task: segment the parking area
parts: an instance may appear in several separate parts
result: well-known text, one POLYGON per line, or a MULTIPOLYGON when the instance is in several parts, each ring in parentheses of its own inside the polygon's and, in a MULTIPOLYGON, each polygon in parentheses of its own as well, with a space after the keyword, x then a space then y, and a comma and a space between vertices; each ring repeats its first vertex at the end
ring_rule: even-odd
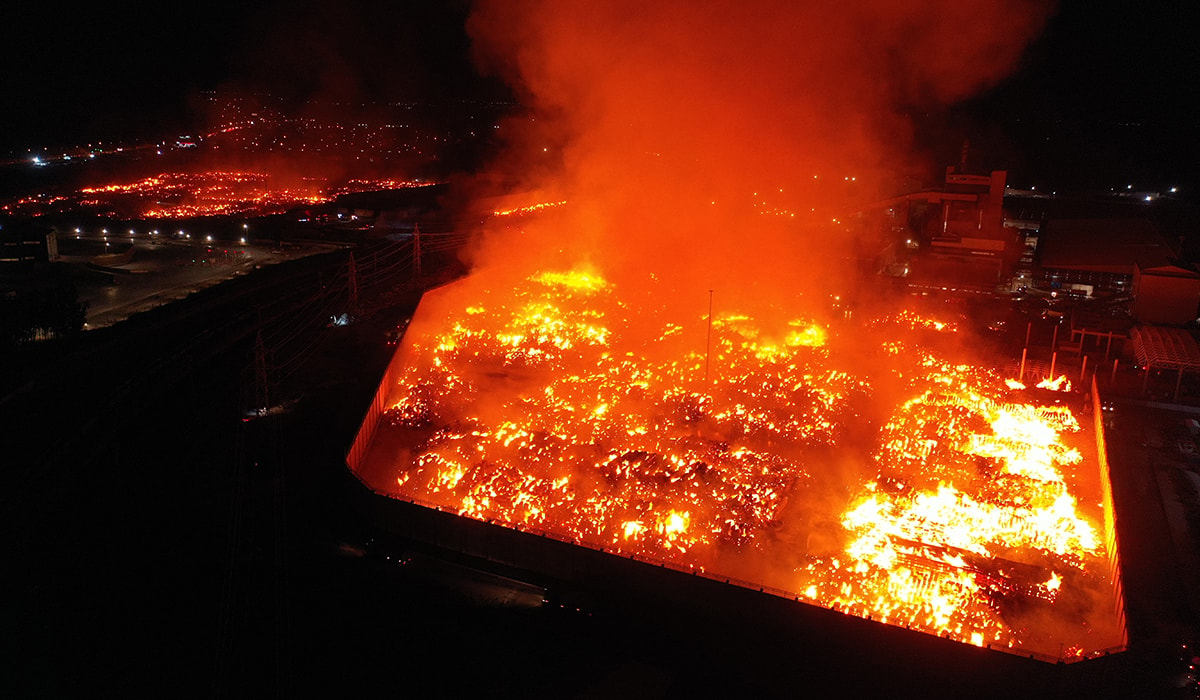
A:
POLYGON ((319 245, 297 245, 280 248, 269 245, 223 241, 155 239, 146 237, 136 240, 84 236, 79 238, 67 237, 59 243, 63 262, 67 264, 76 283, 80 301, 88 305, 86 330, 112 325, 136 313, 185 297, 194 292, 247 273, 259 267, 302 257, 329 249, 319 245))

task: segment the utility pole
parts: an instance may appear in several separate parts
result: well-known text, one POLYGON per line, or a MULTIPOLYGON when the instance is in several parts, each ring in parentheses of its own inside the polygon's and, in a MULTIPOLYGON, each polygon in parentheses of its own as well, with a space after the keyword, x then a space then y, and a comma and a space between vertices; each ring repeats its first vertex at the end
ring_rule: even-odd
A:
POLYGON ((418 278, 422 276, 422 258, 421 241, 419 228, 419 224, 414 224, 413 237, 414 246, 413 251, 414 260, 413 265, 413 275, 418 278))
POLYGON ((349 311, 352 316, 358 315, 359 308, 358 287, 356 273, 356 264, 354 254, 355 253, 351 252, 349 258, 348 284, 349 306, 349 311))
POLYGON ((709 304, 707 322, 706 353, 705 356, 705 371, 704 382, 707 390, 709 383, 712 325, 713 289, 708 289, 709 299, 709 304))
POLYGON ((258 332, 257 330, 255 345, 255 410, 264 410, 270 407, 269 399, 267 356, 260 325, 258 332))

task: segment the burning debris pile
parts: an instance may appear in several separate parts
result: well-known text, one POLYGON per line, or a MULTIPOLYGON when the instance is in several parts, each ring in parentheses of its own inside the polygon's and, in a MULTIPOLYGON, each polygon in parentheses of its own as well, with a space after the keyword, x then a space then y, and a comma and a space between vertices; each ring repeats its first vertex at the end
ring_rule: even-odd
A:
POLYGON ((178 218, 263 212, 275 213, 300 203, 316 204, 327 200, 320 193, 285 189, 271 186, 269 176, 261 173, 233 172, 206 172, 197 174, 167 173, 133 182, 82 189, 81 193, 93 196, 97 205, 106 200, 138 207, 145 218, 178 218))
POLYGON ((1025 389, 967 359, 954 322, 865 308, 872 281, 858 277, 893 240, 863 232, 852 212, 894 195, 892 184, 915 166, 913 105, 940 110, 993 85, 1012 68, 1047 14, 1034 4, 927 2, 901 3, 580 3, 527 0, 477 3, 467 24, 481 67, 507 80, 529 112, 502 124, 506 142, 497 167, 514 175, 514 191, 554 193, 554 207, 498 210, 474 256, 475 276, 426 300, 408 332, 404 369, 360 475, 380 490, 513 527, 540 530, 597 547, 771 586, 820 605, 973 643, 1057 654, 1093 651, 1119 644, 1102 544, 1099 471, 1089 434, 1052 389, 1025 389), (706 313, 702 289, 720 286, 718 314, 706 313), (681 289, 696 303, 680 309, 681 289))
POLYGON ((66 193, 32 195, 0 203, 0 213, 25 216, 39 216, 53 213, 90 211, 101 215, 137 219, 174 219, 214 216, 262 216, 281 213, 295 207, 316 205, 332 201, 336 196, 348 193, 422 186, 419 182, 375 179, 355 179, 335 186, 323 179, 306 178, 298 185, 287 185, 268 173, 235 171, 166 172, 136 180, 89 187, 66 193))
POLYGON ((832 443, 851 395, 866 388, 846 373, 824 368, 824 331, 809 321, 794 321, 778 339, 765 339, 747 316, 726 316, 714 321, 713 359, 721 366, 720 379, 704 392, 704 345, 689 350, 684 327, 662 320, 658 337, 633 338, 631 320, 655 310, 628 305, 603 278, 583 273, 537 275, 512 301, 467 308, 465 317, 431 341, 403 381, 410 391, 391 412, 397 424, 418 433, 422 449, 399 481, 413 494, 455 505, 469 515, 531 525, 643 553, 687 555, 692 548, 750 543, 778 516, 786 496, 809 478, 798 457, 803 446, 832 443))
POLYGON ((488 288, 432 325, 413 324, 397 400, 387 414, 393 450, 371 477, 381 489, 511 526, 537 529, 630 554, 764 582, 817 604, 977 644, 1059 651, 1061 642, 1078 654, 1113 644, 1092 615, 1094 591, 1107 591, 1098 508, 1082 506, 1079 493, 1094 494, 1096 465, 1075 415, 1061 403, 1042 404, 991 371, 947 360, 921 340, 929 335, 956 333, 953 327, 907 313, 854 325, 844 318, 828 324, 806 316, 777 323, 726 312, 677 324, 657 300, 653 281, 640 293, 627 292, 593 272, 533 274, 514 290, 488 288), (859 458, 851 479, 830 464, 859 458))
MULTIPOLYGON (((818 558, 805 568, 814 578, 803 594, 813 601, 979 645, 1034 645, 1053 634, 1028 628, 1034 610, 1049 611, 1061 595, 1071 598, 1104 582, 1103 553, 1094 513, 1085 517, 1073 492, 1088 484, 1096 464, 1086 464, 1080 450, 1067 444, 1082 428, 1066 406, 1029 403, 1009 383, 975 367, 951 364, 924 352, 895 345, 893 351, 910 359, 904 371, 907 400, 898 405, 880 432, 874 456, 877 472, 840 518, 848 537, 844 551, 834 558, 818 558)), ((1072 639, 1070 654, 1081 654, 1090 640, 1072 639)), ((1061 606, 1075 611, 1088 602, 1073 599, 1061 606)))

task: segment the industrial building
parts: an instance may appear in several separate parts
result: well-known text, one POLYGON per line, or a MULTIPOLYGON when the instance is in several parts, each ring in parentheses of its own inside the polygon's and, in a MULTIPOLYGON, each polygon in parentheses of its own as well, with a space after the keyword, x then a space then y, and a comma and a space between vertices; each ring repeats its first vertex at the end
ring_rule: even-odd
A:
POLYGON ((878 262, 880 272, 906 279, 911 287, 940 287, 990 292, 1012 272, 1021 252, 1022 242, 1017 232, 1005 226, 1004 207, 1007 172, 994 171, 987 175, 970 174, 961 166, 948 166, 942 188, 906 194, 872 204, 859 214, 859 222, 865 229, 883 235, 885 246, 878 262))
MULTIPOLYGON (((854 659, 865 650, 891 655, 910 644, 938 646, 937 657, 958 664, 974 654, 971 644, 943 645, 954 634, 919 634, 917 625, 907 626, 895 616, 882 615, 891 626, 861 623, 880 619, 847 606, 812 604, 812 594, 778 588, 770 582, 740 580, 697 563, 649 556, 624 541, 609 543, 572 532, 490 514, 480 515, 439 501, 435 492, 403 492, 411 467, 426 460, 409 433, 395 431, 399 420, 393 412, 411 377, 405 373, 415 361, 414 348, 401 346, 387 369, 347 456, 347 465, 360 484, 361 506, 380 530, 402 539, 406 546, 468 556, 477 565, 494 568, 502 574, 593 603, 611 604, 623 598, 640 601, 637 605, 674 606, 684 609, 729 611, 733 615, 784 605, 775 613, 820 636, 843 638, 837 653, 854 659)), ((1093 389, 1088 406, 1097 443, 1086 451, 1096 451, 1102 484, 1097 499, 1103 504, 1103 542, 1099 545, 1106 554, 1112 609, 1097 611, 1096 628, 1113 627, 1115 634, 1094 639, 1095 647, 1079 650, 1069 658, 1002 644, 992 646, 984 638, 971 643, 1009 653, 997 655, 991 672, 1006 666, 1011 655, 1051 662, 1096 659, 1125 648, 1125 624, 1116 539, 1116 520, 1108 484, 1099 396, 1093 389)), ((440 317, 445 296, 439 294, 425 299, 416 317, 440 317)), ((1031 589, 1044 577, 1032 572, 1025 587, 1031 589)), ((474 436, 487 432, 477 427, 474 436)))

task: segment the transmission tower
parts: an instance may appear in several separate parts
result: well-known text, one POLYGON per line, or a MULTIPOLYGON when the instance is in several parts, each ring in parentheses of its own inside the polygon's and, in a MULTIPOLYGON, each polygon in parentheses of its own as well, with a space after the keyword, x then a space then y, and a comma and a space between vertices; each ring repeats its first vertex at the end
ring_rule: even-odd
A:
POLYGON ((419 228, 419 224, 414 224, 413 237, 414 246, 413 251, 414 260, 413 265, 413 271, 414 277, 422 277, 422 258, 421 241, 419 228))
POLYGON ((356 272, 356 265, 353 251, 351 252, 349 258, 348 286, 349 302, 349 311, 352 316, 358 315, 359 309, 358 286, 356 272))
POLYGON ((261 325, 256 335, 255 348, 255 409, 259 410, 269 408, 269 387, 267 353, 263 339, 261 325))

